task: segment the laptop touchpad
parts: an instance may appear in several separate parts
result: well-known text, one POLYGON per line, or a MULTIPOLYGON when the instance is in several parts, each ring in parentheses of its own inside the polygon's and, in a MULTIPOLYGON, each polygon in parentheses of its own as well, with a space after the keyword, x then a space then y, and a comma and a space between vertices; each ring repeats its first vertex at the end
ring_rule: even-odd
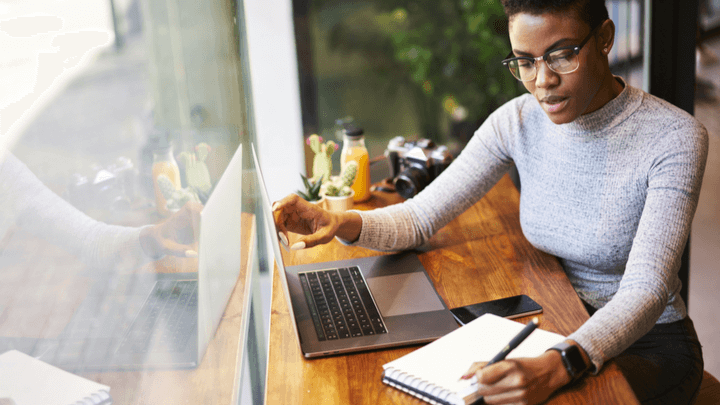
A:
POLYGON ((420 272, 393 275, 368 278, 366 281, 382 315, 387 316, 392 316, 432 311, 443 310, 444 307, 426 276, 420 272))

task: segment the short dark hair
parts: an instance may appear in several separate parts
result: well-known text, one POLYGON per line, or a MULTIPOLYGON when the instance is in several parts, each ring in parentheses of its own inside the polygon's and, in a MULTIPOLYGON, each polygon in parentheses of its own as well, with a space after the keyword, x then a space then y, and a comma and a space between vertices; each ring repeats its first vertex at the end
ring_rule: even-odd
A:
POLYGON ((587 23, 592 29, 610 17, 604 0, 501 0, 503 7, 508 18, 519 13, 526 13, 534 15, 538 15, 548 12, 563 12, 571 10, 577 12, 579 18, 587 23))

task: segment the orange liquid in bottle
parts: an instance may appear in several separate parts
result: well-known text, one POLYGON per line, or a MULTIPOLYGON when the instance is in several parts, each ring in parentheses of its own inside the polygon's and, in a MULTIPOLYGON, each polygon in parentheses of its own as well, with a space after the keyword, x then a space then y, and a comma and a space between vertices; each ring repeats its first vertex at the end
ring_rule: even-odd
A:
POLYGON ((153 164, 152 171, 152 175, 156 200, 157 208, 160 213, 165 216, 171 214, 167 208, 166 201, 158 185, 157 180, 158 176, 162 174, 166 175, 177 190, 181 187, 181 180, 178 166, 174 162, 168 161, 158 161, 153 164))
POLYGON ((341 158, 341 166, 344 167, 345 163, 352 160, 356 161, 358 164, 358 169, 355 181, 351 187, 355 193, 353 200, 355 202, 363 202, 370 198, 370 191, 369 154, 366 148, 361 146, 356 146, 354 147, 350 147, 343 151, 341 158))

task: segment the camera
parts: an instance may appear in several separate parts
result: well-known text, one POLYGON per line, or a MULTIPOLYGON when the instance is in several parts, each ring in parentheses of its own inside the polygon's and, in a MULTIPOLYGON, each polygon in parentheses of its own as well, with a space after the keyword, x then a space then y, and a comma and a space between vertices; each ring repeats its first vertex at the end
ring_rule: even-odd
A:
POLYGON ((406 141, 404 137, 399 136, 390 140, 385 153, 389 163, 391 176, 396 190, 403 198, 408 199, 414 196, 422 190, 450 165, 453 159, 446 146, 438 146, 432 141, 428 139, 420 139, 416 141, 406 141))
POLYGON ((99 209, 128 210, 136 195, 137 172, 131 159, 120 156, 110 166, 104 167, 98 164, 93 165, 79 173, 74 173, 64 194, 65 199, 77 208, 84 211, 99 209))

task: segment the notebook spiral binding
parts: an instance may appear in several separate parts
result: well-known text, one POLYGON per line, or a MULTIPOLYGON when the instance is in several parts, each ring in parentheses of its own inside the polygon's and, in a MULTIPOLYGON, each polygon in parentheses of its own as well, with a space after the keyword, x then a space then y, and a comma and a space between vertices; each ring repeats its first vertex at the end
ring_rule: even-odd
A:
POLYGON ((393 387, 401 390, 418 398, 435 405, 453 405, 454 402, 448 402, 448 398, 452 393, 449 391, 421 379, 416 386, 411 385, 420 380, 416 377, 400 371, 392 369, 388 369, 383 372, 382 382, 393 387))

